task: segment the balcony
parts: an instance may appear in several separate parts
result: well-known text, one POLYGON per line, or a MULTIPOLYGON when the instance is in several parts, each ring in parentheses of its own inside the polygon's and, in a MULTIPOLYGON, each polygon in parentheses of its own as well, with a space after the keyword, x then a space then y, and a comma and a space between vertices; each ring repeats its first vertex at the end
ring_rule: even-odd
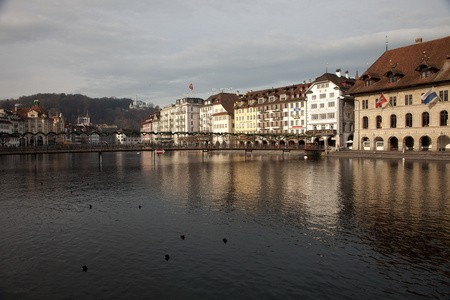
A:
POLYGON ((336 130, 330 129, 327 129, 323 130, 310 130, 306 131, 306 134, 311 135, 336 135, 336 130))

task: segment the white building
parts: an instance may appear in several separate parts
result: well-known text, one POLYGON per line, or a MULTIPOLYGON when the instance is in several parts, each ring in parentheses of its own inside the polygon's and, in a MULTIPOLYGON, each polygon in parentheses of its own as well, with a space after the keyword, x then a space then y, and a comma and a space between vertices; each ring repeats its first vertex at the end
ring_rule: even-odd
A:
POLYGON ((314 136, 312 142, 314 142, 335 147, 345 146, 345 142, 352 138, 353 130, 353 102, 352 98, 344 96, 350 87, 354 85, 355 79, 350 78, 347 71, 345 77, 340 75, 342 70, 338 69, 335 74, 326 73, 316 79, 307 91, 307 134, 314 136))

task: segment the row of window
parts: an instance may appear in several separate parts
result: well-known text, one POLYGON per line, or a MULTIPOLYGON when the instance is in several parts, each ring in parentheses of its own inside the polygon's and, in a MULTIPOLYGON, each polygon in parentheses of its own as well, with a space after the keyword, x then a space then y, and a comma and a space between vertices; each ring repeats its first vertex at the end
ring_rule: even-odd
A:
MULTIPOLYGON (((319 95, 319 99, 324 99, 328 97, 326 97, 326 93, 322 93, 320 94, 319 95)), ((333 92, 334 93, 329 93, 329 97, 328 98, 333 98, 335 97, 335 93, 333 92)), ((312 95, 311 98, 311 100, 317 100, 317 96, 316 95, 312 95)))
MULTIPOLYGON (((301 93, 291 94, 290 96, 292 99, 295 98, 304 97, 305 95, 305 93, 303 92, 301 93)), ((265 98, 259 98, 258 100, 258 104, 261 104, 266 102, 265 98)), ((269 102, 275 102, 275 96, 269 96, 268 101, 269 102)), ((282 96, 280 98, 281 102, 282 101, 286 100, 289 96, 282 96)), ((251 105, 254 103, 248 103, 251 105)))
POLYGON ((334 119, 335 117, 335 113, 333 112, 331 113, 326 113, 316 114, 312 114, 311 117, 312 120, 327 119, 334 119))
MULTIPOLYGON (((333 100, 332 102, 328 102, 327 106, 330 107, 335 107, 335 103, 333 100)), ((311 109, 317 109, 318 105, 317 107, 317 103, 313 104, 311 104, 311 109)), ((320 103, 319 106, 321 108, 325 108, 325 103, 320 103)))
MULTIPOLYGON (((389 72, 385 75, 388 77, 389 83, 395 83, 399 81, 404 75, 399 74, 395 74, 391 72, 389 72)), ((432 70, 428 68, 422 68, 424 69, 420 70, 420 78, 424 79, 425 78, 429 78, 434 74, 433 70, 432 70)), ((375 79, 369 78, 368 77, 365 81, 365 86, 371 86, 376 83, 379 79, 373 78, 375 79)))
MULTIPOLYGON (((449 101, 448 92, 448 90, 442 90, 444 91, 439 91, 439 95, 440 101, 449 101)), ((413 103, 413 94, 409 94, 404 96, 404 104, 405 106, 412 105, 413 103)), ((389 97, 389 101, 388 102, 391 107, 397 106, 397 97, 395 96, 391 96, 393 97, 389 97)), ((366 100, 362 100, 362 109, 369 109, 369 100, 365 99, 366 100)), ((379 99, 375 99, 373 106, 374 107, 376 107, 376 105, 379 99)), ((422 101, 421 99, 421 103, 423 103, 422 101)))
MULTIPOLYGON (((439 126, 448 126, 448 112, 444 110, 440 112, 439 117, 439 126)), ((421 127, 425 127, 429 126, 430 122, 430 116, 428 112, 423 112, 421 116, 421 127)), ((405 127, 413 127, 413 116, 410 112, 405 115, 405 127)), ((394 113, 390 117, 390 128, 397 128, 397 117, 394 113)), ((375 122, 376 128, 379 129, 383 128, 383 123, 382 116, 377 116, 375 122)), ((362 119, 362 129, 369 129, 369 119, 366 115, 362 119)))

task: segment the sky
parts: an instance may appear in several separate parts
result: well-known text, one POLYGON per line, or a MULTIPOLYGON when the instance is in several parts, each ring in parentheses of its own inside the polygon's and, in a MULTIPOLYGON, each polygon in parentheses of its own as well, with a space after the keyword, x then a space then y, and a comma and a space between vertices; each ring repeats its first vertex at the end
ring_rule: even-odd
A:
POLYGON ((386 40, 390 49, 411 45, 419 36, 425 41, 450 36, 450 0, 392 0, 372 1, 350 0, 330 1, 274 0, 56 0, 0 0, 0 99, 13 99, 38 93, 52 93, 81 94, 91 97, 111 97, 139 99, 163 107, 185 97, 199 97, 205 99, 222 89, 232 93, 286 86, 312 80, 326 72, 334 73, 337 69, 348 70, 351 77, 362 74, 386 50, 386 40), (188 88, 192 82, 193 92, 188 88))

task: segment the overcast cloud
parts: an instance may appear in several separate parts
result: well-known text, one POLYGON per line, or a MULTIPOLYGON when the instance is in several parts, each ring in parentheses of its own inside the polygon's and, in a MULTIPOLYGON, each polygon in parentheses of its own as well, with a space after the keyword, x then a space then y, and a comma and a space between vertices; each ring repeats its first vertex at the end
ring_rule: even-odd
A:
POLYGON ((268 0, 146 0, 0 0, 0 100, 38 93, 79 93, 93 97, 113 96, 135 98, 163 107, 191 93, 188 84, 193 83, 195 96, 205 99, 214 93, 213 88, 233 88, 232 92, 262 89, 299 83, 322 75, 326 71, 333 72, 338 68, 348 70, 353 78, 357 69, 360 75, 383 53, 387 36, 390 49, 410 45, 419 37, 426 41, 450 35, 450 5, 448 0, 428 0, 368 1, 352 0, 330 1, 268 0))

